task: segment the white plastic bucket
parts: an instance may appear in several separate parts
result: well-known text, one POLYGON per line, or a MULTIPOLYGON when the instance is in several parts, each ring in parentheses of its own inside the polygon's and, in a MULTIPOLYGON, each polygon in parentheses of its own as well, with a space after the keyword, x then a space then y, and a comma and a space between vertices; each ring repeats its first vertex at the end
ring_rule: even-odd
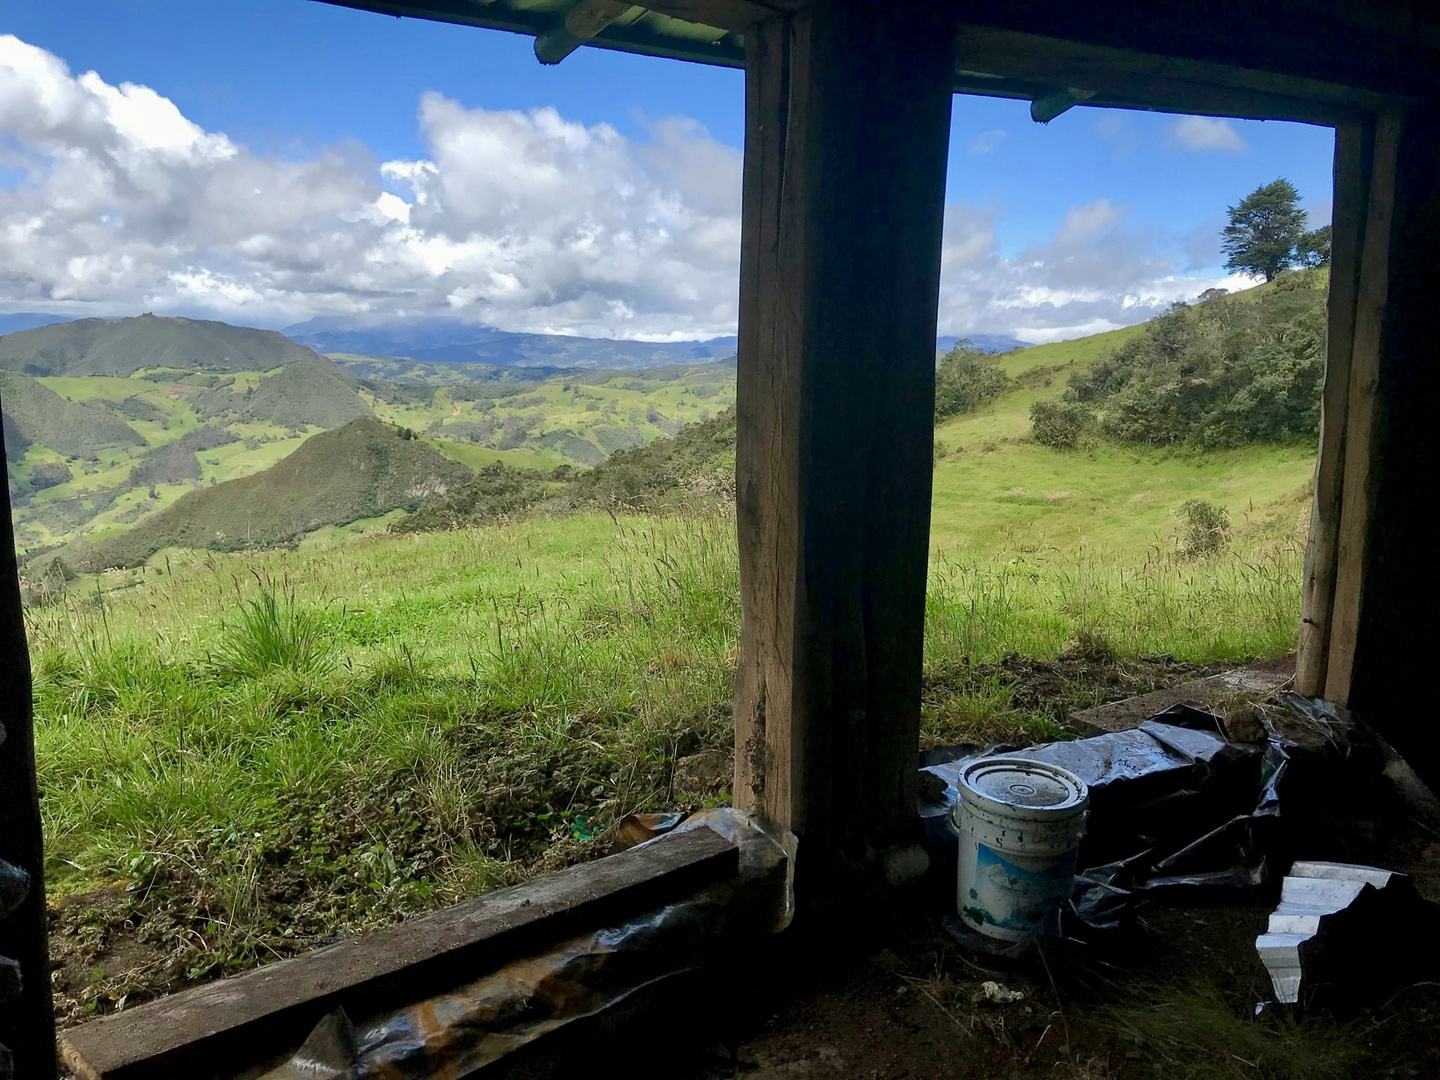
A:
POLYGON ((961 770, 959 780, 960 798, 951 814, 958 841, 957 913, 963 924, 989 937, 1010 941, 1020 941, 1038 930, 1049 912, 1072 893, 1079 842, 1083 836, 1089 796, 1085 783, 1065 769, 1042 762, 1011 756, 976 759, 961 770))

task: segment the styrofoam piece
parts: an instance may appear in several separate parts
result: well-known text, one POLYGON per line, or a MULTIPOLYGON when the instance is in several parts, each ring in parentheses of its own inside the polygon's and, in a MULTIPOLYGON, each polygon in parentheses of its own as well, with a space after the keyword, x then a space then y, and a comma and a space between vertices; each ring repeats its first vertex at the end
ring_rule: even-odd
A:
POLYGON ((1314 861, 1296 861, 1282 883, 1281 903, 1270 916, 1267 932, 1256 937, 1256 949, 1270 976, 1277 1002, 1293 1004, 1299 1001, 1304 975, 1301 959, 1301 946, 1321 933, 1328 918, 1348 908, 1367 887, 1382 889, 1404 874, 1373 867, 1314 861))

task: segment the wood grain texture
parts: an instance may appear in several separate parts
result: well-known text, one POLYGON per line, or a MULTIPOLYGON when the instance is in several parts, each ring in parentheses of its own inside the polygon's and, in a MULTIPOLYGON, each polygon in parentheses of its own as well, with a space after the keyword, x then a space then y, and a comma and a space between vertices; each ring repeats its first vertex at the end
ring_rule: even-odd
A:
MULTIPOLYGON (((22 983, 19 998, 0 1001, 0 1042, 13 1053, 17 1077, 52 1078, 56 1070, 53 1014, 48 954, 42 833, 34 755, 31 674, 21 601, 11 512, 7 495, 0 504, 5 516, 0 523, 0 859, 28 873, 30 884, 21 905, 7 913, 0 908, 0 956, 17 960, 22 983)), ((0 467, 6 462, 0 445, 0 467)))
POLYGON ((1353 125, 1337 128, 1334 164, 1334 196, 1332 253, 1327 311, 1327 359, 1322 402, 1320 442, 1314 477, 1314 493, 1305 564, 1295 686, 1299 693, 1317 697, 1325 692, 1338 553, 1347 408, 1357 302, 1374 136, 1374 124, 1353 125))
POLYGON ((931 15, 886 22, 875 4, 837 1, 747 32, 747 115, 737 405, 737 523, 741 565, 742 639, 736 681, 736 803, 795 829, 812 849, 837 846, 858 854, 902 837, 913 822, 932 460, 935 326, 954 37, 931 15))
POLYGON ((1435 642, 1440 634, 1440 572, 1437 568, 1434 518, 1440 457, 1440 372, 1434 328, 1440 305, 1440 266, 1434 256, 1440 241, 1440 104, 1407 109, 1397 157, 1388 281, 1370 458, 1369 511, 1365 529, 1360 599, 1347 704, 1379 730, 1430 786, 1440 791, 1440 727, 1432 717, 1435 642))
POLYGON ((700 829, 549 875, 372 934, 161 999, 63 1033, 63 1059, 80 1080, 116 1080, 223 1075, 297 1044, 326 1013, 341 1005, 353 1014, 419 999, 498 966, 521 952, 653 905, 735 874, 739 849, 711 830, 700 829))
POLYGON ((1358 119, 1362 111, 1384 106, 1384 96, 1330 82, 1177 57, 1088 44, 1052 37, 981 26, 963 25, 958 30, 957 68, 1055 86, 1072 86, 1094 91, 1102 104, 1118 101, 1148 102, 1148 107, 1195 113, 1265 119, 1272 118, 1325 124, 1358 119))
POLYGON ((1336 555, 1336 573, 1324 696, 1341 704, 1348 703, 1365 577, 1364 567, 1373 501, 1372 472, 1377 397, 1389 281, 1397 158, 1404 118, 1397 108, 1380 113, 1377 118, 1354 325, 1354 338, 1348 383, 1345 445, 1341 489, 1341 508, 1336 555))

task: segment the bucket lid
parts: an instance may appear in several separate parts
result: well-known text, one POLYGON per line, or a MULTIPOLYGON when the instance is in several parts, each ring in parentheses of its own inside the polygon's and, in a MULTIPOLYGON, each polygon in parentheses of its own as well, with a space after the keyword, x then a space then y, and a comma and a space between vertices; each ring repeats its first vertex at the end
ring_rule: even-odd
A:
POLYGON ((1062 816, 1083 808, 1088 801, 1088 790, 1083 781, 1069 771, 1047 763, 1016 757, 980 758, 962 769, 959 779, 960 794, 968 800, 1000 804, 1046 815, 1053 813, 1062 816))

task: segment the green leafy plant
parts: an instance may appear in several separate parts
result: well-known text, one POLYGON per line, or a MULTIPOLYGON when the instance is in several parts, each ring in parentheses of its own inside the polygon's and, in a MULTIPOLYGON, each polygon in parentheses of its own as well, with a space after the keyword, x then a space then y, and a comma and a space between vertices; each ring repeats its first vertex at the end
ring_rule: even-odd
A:
POLYGON ((287 583, 278 586, 267 577, 257 575, 258 589, 254 596, 240 599, 238 606, 223 624, 218 640, 210 655, 210 666, 220 675, 231 678, 256 678, 278 668, 300 674, 316 674, 326 669, 332 664, 333 652, 324 621, 318 613, 298 603, 292 587, 287 583))
POLYGON ((1225 509, 1201 500, 1189 500, 1183 504, 1178 513, 1181 525, 1180 552, 1183 558, 1194 560, 1217 554, 1225 549, 1229 542, 1229 514, 1225 509))
POLYGON ((1076 401, 1036 401, 1030 409, 1032 436, 1036 442, 1054 449, 1065 450, 1074 449, 1091 421, 1089 409, 1076 401))
POLYGON ((939 361, 936 378, 935 417, 938 421, 973 410, 1005 393, 1011 381, 989 355, 974 346, 967 338, 960 341, 939 361))

